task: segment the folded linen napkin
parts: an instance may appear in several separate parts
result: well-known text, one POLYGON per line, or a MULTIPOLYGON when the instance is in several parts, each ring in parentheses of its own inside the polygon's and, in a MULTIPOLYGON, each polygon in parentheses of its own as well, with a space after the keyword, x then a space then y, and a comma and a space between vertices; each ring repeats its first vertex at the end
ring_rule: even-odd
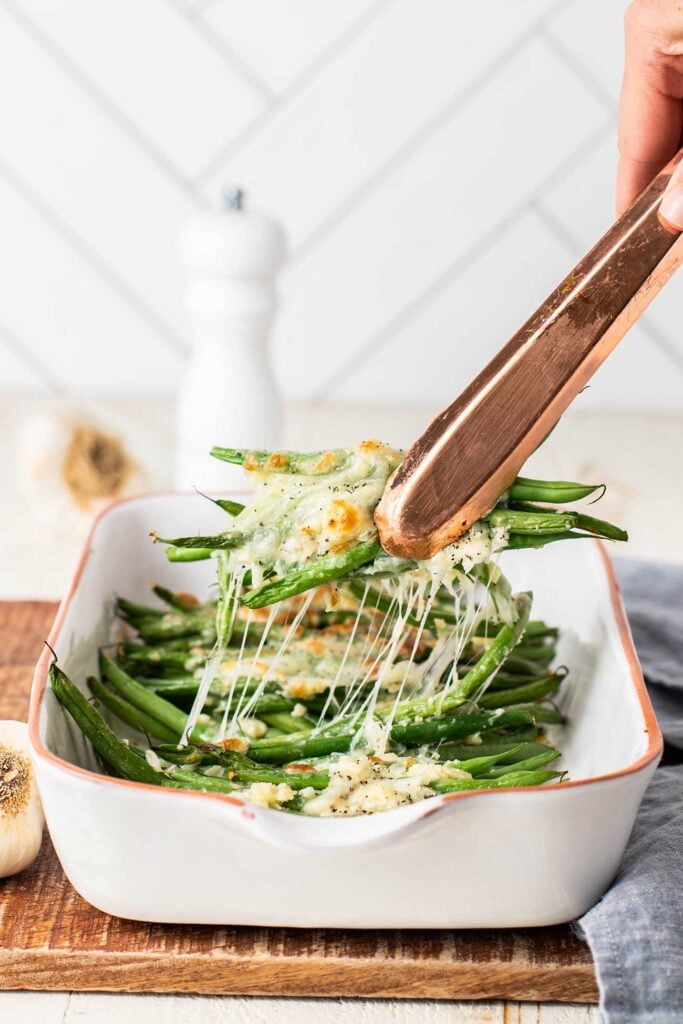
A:
POLYGON ((588 943, 595 962, 600 992, 600 1006, 604 1024, 683 1024, 683 567, 654 565, 636 561, 618 561, 616 565, 635 642, 648 688, 665 740, 665 767, 658 768, 640 809, 618 876, 604 897, 576 923, 577 930, 588 943))

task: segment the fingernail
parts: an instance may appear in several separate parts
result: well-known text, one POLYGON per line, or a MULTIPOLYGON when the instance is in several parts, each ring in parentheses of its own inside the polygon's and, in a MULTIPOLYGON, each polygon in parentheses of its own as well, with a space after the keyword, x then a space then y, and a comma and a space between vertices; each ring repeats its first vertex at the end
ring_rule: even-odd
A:
POLYGON ((678 232, 683 231, 683 187, 676 187, 665 193, 660 205, 659 214, 664 226, 678 232))

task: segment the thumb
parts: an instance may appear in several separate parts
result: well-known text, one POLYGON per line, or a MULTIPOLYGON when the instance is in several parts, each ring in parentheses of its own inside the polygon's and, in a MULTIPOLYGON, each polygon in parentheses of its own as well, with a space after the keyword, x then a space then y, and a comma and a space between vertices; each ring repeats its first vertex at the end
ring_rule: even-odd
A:
POLYGON ((659 219, 663 226, 674 233, 683 232, 683 160, 677 164, 664 193, 659 209, 659 219))

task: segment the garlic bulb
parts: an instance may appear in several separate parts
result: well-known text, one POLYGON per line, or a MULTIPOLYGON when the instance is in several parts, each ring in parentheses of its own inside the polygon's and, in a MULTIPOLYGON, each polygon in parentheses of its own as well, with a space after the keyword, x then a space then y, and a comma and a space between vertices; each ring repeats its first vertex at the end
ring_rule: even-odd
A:
POLYGON ((0 722, 0 878, 14 874, 29 866, 38 854, 41 845, 44 820, 40 799, 30 758, 27 726, 21 722, 6 720, 0 722))
POLYGON ((145 476, 122 438, 78 407, 62 401, 54 401, 28 415, 17 434, 16 447, 17 478, 21 491, 29 503, 30 514, 51 524, 53 530, 79 532, 99 512, 114 500, 146 489, 145 476))

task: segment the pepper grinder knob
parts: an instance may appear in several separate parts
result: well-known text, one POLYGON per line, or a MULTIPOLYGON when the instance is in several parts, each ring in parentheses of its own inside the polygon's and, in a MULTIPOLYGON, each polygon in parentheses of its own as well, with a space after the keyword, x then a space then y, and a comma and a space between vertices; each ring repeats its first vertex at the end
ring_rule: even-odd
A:
POLYGON ((186 274, 185 303, 190 326, 192 352, 180 392, 177 419, 176 485, 186 490, 190 485, 222 492, 242 482, 240 469, 210 459, 209 450, 214 445, 275 449, 280 444, 281 408, 268 350, 268 337, 277 306, 276 277, 284 261, 286 245, 282 228, 273 218, 246 209, 242 188, 225 189, 221 211, 197 214, 188 220, 180 236, 179 250, 186 274))

